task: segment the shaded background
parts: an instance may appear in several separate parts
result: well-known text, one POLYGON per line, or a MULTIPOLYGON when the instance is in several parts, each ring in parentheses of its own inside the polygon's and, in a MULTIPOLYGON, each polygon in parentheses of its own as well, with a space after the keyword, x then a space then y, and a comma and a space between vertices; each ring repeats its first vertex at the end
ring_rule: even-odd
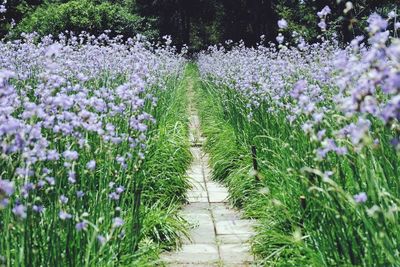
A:
POLYGON ((254 45, 259 41, 261 35, 265 35, 266 41, 274 41, 278 31, 277 24, 277 19, 284 18, 289 22, 289 26, 285 31, 286 39, 290 41, 291 32, 295 30, 300 33, 309 41, 315 39, 321 33, 317 26, 318 20, 316 13, 326 5, 330 6, 333 14, 328 18, 330 34, 336 33, 340 41, 347 42, 357 35, 363 32, 368 15, 375 11, 384 15, 393 9, 400 5, 400 0, 365 0, 353 1, 354 9, 344 16, 345 1, 329 0, 190 0, 74 0, 70 1, 56 0, 9 0, 4 4, 7 9, 5 13, 1 14, 0 31, 1 36, 8 39, 19 38, 21 33, 35 31, 42 35, 52 34, 56 36, 61 32, 67 30, 77 33, 85 31, 95 34, 99 34, 109 29, 113 35, 122 34, 128 37, 141 33, 152 39, 160 39, 165 35, 172 35, 175 45, 180 46, 185 43, 193 50, 203 49, 209 45, 219 43, 229 39, 235 41, 244 40, 247 45, 254 45))

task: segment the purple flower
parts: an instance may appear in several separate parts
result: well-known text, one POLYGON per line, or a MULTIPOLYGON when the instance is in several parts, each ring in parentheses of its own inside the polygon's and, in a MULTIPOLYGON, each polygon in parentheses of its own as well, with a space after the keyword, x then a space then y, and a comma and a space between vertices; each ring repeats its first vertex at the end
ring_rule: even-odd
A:
POLYGON ((326 17, 327 15, 331 14, 331 10, 329 6, 325 6, 321 11, 316 14, 321 18, 326 17))
POLYGON ((288 26, 288 24, 286 20, 282 19, 278 21, 278 27, 281 29, 286 29, 288 26))
POLYGON ((24 198, 27 198, 29 196, 29 192, 34 189, 34 184, 32 183, 26 183, 23 187, 22 186, 21 193, 24 198))
POLYGON ((120 195, 118 194, 119 193, 113 192, 109 194, 109 198, 112 200, 119 200, 120 199, 120 195))
POLYGON ((46 182, 43 180, 39 180, 37 184, 38 189, 39 188, 43 188, 45 186, 46 182))
POLYGON ((86 194, 82 191, 77 191, 76 194, 78 198, 84 198, 82 197, 86 194))
POLYGON ((50 150, 48 151, 47 152, 47 159, 51 161, 54 161, 59 160, 60 156, 58 152, 55 150, 50 150))
POLYGON ((54 186, 55 184, 55 179, 52 177, 46 177, 45 180, 50 184, 48 185, 54 186))
POLYGON ((72 215, 64 211, 60 211, 59 213, 59 217, 61 220, 65 220, 73 218, 72 217, 72 215))
POLYGON ((116 188, 116 193, 120 194, 124 192, 125 188, 122 186, 120 186, 116 188))
POLYGON ((284 37, 280 32, 276 38, 276 41, 280 44, 282 44, 284 41, 284 37))
POLYGON ((15 188, 14 187, 14 183, 10 181, 6 180, 0 180, 0 198, 2 194, 7 196, 11 196, 14 192, 15 188))
POLYGON ((96 161, 94 160, 89 161, 86 165, 86 168, 92 171, 96 168, 96 161))
POLYGON ((69 183, 74 184, 76 183, 76 176, 75 172, 71 171, 69 171, 68 175, 68 179, 69 183))
POLYGON ((98 235, 97 238, 98 242, 102 245, 104 245, 106 243, 107 239, 102 235, 98 235))
POLYGON ((367 194, 365 192, 361 192, 361 193, 354 195, 354 201, 357 203, 364 203, 366 202, 368 198, 367 199, 367 194))
POLYGON ((1 4, 0 7, 0 14, 3 14, 7 12, 7 9, 4 4, 1 4))
POLYGON ((67 204, 69 199, 65 196, 63 195, 61 195, 60 198, 60 202, 63 204, 67 204))
POLYGON ((73 161, 78 159, 78 152, 69 150, 63 152, 63 157, 68 161, 73 161))
POLYGON ((22 219, 25 219, 27 216, 26 210, 27 210, 26 206, 25 206, 21 204, 17 204, 12 210, 13 214, 22 219))
POLYGON ((383 19, 381 16, 376 13, 372 13, 374 14, 371 14, 367 21, 369 24, 368 30, 371 34, 375 34, 376 32, 384 30, 387 28, 388 24, 387 20, 383 19))
POLYGON ((308 84, 306 80, 298 80, 300 81, 296 82, 294 86, 292 91, 290 92, 290 96, 296 99, 298 99, 301 95, 306 89, 308 84))
POLYGON ((75 227, 77 230, 78 231, 86 230, 88 225, 87 222, 82 221, 82 222, 77 223, 75 227))
POLYGON ((118 217, 115 217, 113 220, 113 222, 112 227, 114 228, 118 228, 122 226, 123 226, 124 222, 122 218, 118 217))
POLYGON ((318 27, 322 29, 321 30, 325 31, 327 27, 327 25, 324 19, 323 19, 318 23, 318 27))
POLYGON ((8 198, 3 198, 5 199, 0 200, 0 209, 3 208, 7 207, 8 206, 10 201, 9 200, 8 198))
POLYGON ((42 213, 44 210, 44 206, 40 205, 33 205, 32 208, 33 211, 37 213, 42 213))

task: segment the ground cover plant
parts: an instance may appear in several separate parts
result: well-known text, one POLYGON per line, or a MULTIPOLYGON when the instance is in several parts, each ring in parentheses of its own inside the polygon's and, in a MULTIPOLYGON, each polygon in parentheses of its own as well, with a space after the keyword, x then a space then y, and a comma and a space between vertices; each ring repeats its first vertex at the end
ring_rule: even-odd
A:
MULTIPOLYGON (((227 43, 232 49, 226 49, 222 46, 214 46, 199 55, 199 68, 203 79, 199 94, 200 104, 203 108, 203 128, 209 139, 209 149, 214 167, 214 178, 225 181, 229 185, 233 203, 246 209, 248 216, 259 218, 261 225, 252 247, 266 266, 349 266, 399 266, 399 207, 400 203, 399 178, 399 115, 400 41, 393 37, 397 28, 393 12, 386 19, 374 13, 368 19, 369 36, 358 37, 345 47, 331 39, 323 39, 316 44, 307 44, 299 34, 293 33, 298 42, 296 46, 286 46, 284 33, 279 34, 277 38, 278 45, 260 44, 253 48, 227 43)), ((321 30, 326 30, 330 10, 327 6, 319 13, 321 30)), ((286 21, 280 20, 279 26, 283 31, 287 26, 286 21)))
POLYGON ((106 34, 96 37, 86 34, 75 36, 60 35, 57 41, 50 36, 39 40, 34 33, 22 40, 0 44, 0 159, 0 262, 7 266, 116 266, 137 264, 146 265, 157 257, 157 249, 167 241, 174 244, 177 234, 184 230, 185 223, 176 213, 177 205, 182 202, 183 194, 179 194, 174 201, 168 183, 164 183, 165 188, 159 188, 158 203, 151 198, 152 192, 142 185, 151 183, 148 173, 154 178, 158 176, 168 177, 169 182, 182 185, 180 193, 185 189, 184 171, 190 159, 186 139, 187 131, 185 116, 171 120, 165 114, 185 112, 186 106, 184 99, 178 104, 168 100, 172 97, 181 98, 185 91, 180 83, 185 60, 169 44, 154 46, 139 37, 122 41, 121 37, 109 38, 106 34), (153 167, 155 159, 160 166, 153 167), (163 142, 167 135, 170 140, 163 142))

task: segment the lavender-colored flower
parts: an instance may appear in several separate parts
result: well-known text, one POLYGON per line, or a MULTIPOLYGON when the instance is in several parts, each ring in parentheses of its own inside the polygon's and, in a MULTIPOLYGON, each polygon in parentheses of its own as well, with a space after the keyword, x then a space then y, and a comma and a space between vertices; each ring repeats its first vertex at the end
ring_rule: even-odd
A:
POLYGON ((33 183, 28 183, 24 184, 24 185, 21 190, 21 193, 24 198, 27 198, 29 194, 30 191, 34 189, 34 187, 35 187, 33 183))
POLYGON ((376 32, 384 30, 387 28, 388 24, 387 20, 383 19, 381 16, 376 13, 372 13, 374 14, 371 14, 367 21, 369 24, 368 30, 371 34, 375 34, 376 32))
POLYGON ((69 171, 68 175, 68 179, 69 183, 74 184, 76 183, 76 176, 75 172, 71 171, 69 171))
POLYGON ((98 242, 102 245, 104 245, 106 243, 107 239, 102 235, 98 235, 97 238, 98 242))
POLYGON ((0 209, 6 208, 9 204, 10 202, 11 201, 7 198, 3 198, 5 199, 1 199, 0 202, 0 209))
POLYGON ((32 208, 33 211, 37 213, 43 213, 44 211, 44 206, 42 205, 33 205, 32 208))
POLYGON ((88 225, 87 222, 83 221, 78 223, 77 223, 75 227, 77 231, 79 231, 86 230, 88 225))
POLYGON ((281 29, 286 29, 288 26, 288 24, 286 20, 282 19, 278 21, 278 27, 281 29))
POLYGON ((120 186, 116 188, 116 193, 119 194, 123 193, 125 190, 126 189, 122 186, 120 186))
POLYGON ((37 186, 39 189, 43 188, 46 184, 47 183, 43 180, 39 180, 37 184, 37 186))
POLYGON ((63 156, 66 160, 71 161, 77 160, 78 158, 78 153, 75 151, 68 150, 63 152, 63 156))
POLYGON ((82 197, 86 194, 82 191, 77 191, 76 194, 78 198, 84 198, 82 197))
POLYGON ((0 14, 3 14, 7 12, 7 9, 4 4, 1 4, 0 7, 0 14))
POLYGON ((330 14, 331 14, 331 10, 329 6, 325 6, 321 11, 316 14, 321 18, 323 18, 330 14))
POLYGON ((65 196, 63 195, 61 195, 59 199, 62 204, 67 204, 69 199, 65 196))
POLYGON ((96 168, 96 161, 94 160, 89 161, 86 165, 86 168, 92 171, 96 168))
POLYGON ((109 194, 109 198, 112 200, 119 200, 120 199, 120 195, 118 194, 119 193, 113 192, 109 194))
POLYGON ((12 210, 12 211, 14 214, 15 215, 21 219, 25 219, 27 216, 27 211, 26 213, 27 209, 26 206, 25 206, 21 204, 16 204, 18 205, 15 205, 13 209, 12 210))
POLYGON ((11 196, 14 192, 15 188, 14 187, 14 183, 8 180, 1 180, 0 178, 0 199, 2 194, 6 196, 11 196))
POLYGON ((61 220, 65 220, 73 218, 72 217, 72 215, 64 211, 60 211, 59 213, 59 217, 61 220))
POLYGON ((318 23, 318 27, 322 29, 321 30, 325 31, 327 27, 326 21, 323 19, 318 23))
POLYGON ((48 185, 54 186, 55 184, 55 179, 52 177, 46 177, 45 180, 50 184, 48 185))
POLYGON ((364 203, 366 202, 368 198, 366 193, 365 192, 361 192, 358 194, 354 195, 354 201, 357 203, 364 203))
POLYGON ((388 18, 393 19, 397 17, 397 14, 395 10, 393 10, 388 13, 388 18))
POLYGON ((280 32, 276 38, 276 41, 280 44, 282 44, 284 41, 284 37, 280 32))
POLYGON ((48 151, 47 152, 47 159, 51 161, 54 161, 59 160, 60 156, 58 152, 55 150, 50 150, 48 151))
POLYGON ((119 217, 115 217, 113 220, 113 222, 112 227, 114 228, 118 228, 123 226, 124 224, 124 223, 123 219, 119 217))

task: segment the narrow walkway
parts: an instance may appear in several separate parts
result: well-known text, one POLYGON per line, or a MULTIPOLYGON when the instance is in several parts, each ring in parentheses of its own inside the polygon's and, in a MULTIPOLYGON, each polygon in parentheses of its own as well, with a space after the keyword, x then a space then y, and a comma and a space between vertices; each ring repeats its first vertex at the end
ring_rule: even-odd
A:
MULTIPOLYGON (((201 136, 199 119, 196 108, 191 104, 190 110, 191 114, 190 123, 190 140, 192 145, 191 150, 194 159, 188 173, 194 188, 188 193, 188 198, 189 204, 184 208, 182 212, 186 219, 195 226, 190 232, 191 240, 184 240, 184 244, 181 250, 176 252, 166 253, 162 256, 162 260, 169 266, 252 266, 253 258, 249 252, 250 248, 248 241, 253 234, 252 227, 252 221, 248 220, 242 220, 239 212, 230 208, 227 202, 228 192, 226 188, 210 179, 211 173, 208 163, 208 155, 203 152, 202 147, 205 139, 201 136)), ((190 89, 190 100, 193 100, 193 93, 190 89)))

